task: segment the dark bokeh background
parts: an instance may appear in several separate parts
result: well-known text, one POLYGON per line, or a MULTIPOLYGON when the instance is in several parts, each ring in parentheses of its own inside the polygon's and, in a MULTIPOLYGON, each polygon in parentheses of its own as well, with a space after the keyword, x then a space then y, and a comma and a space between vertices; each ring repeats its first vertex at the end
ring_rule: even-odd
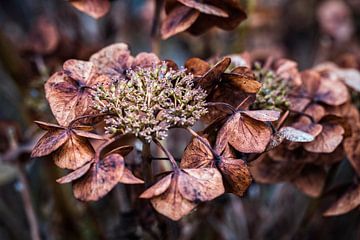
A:
MULTIPOLYGON (((340 217, 324 218, 320 213, 330 202, 325 196, 320 199, 309 199, 290 184, 284 183, 268 186, 253 183, 243 200, 228 194, 212 202, 202 205, 193 213, 178 223, 171 223, 158 215, 164 225, 153 225, 153 216, 148 216, 142 209, 144 203, 138 199, 129 205, 124 204, 124 195, 135 200, 137 191, 120 185, 103 199, 96 203, 81 203, 73 198, 70 185, 60 186, 54 181, 64 173, 54 166, 50 159, 29 160, 28 150, 39 135, 32 122, 36 120, 53 121, 43 93, 43 83, 53 72, 60 68, 64 61, 71 58, 86 59, 93 53, 105 46, 117 42, 126 42, 134 53, 151 50, 150 32, 154 6, 152 0, 112 0, 110 13, 97 21, 72 7, 66 0, 1 0, 0 5, 0 152, 5 153, 13 144, 24 147, 16 157, 16 163, 0 161, 0 239, 31 239, 23 201, 24 191, 24 181, 20 181, 22 176, 26 175, 42 238, 47 239, 261 239, 360 239, 360 214, 358 209, 340 217)), ((234 31, 226 32, 215 29, 197 37, 184 33, 160 42, 160 55, 162 59, 172 59, 181 65, 189 57, 195 56, 206 59, 223 55, 248 51, 258 59, 264 59, 270 55, 276 57, 286 57, 297 61, 302 70, 317 63, 329 60, 343 66, 359 68, 360 58, 360 0, 336 1, 296 0, 242 0, 241 4, 250 17, 234 31)), ((168 144, 174 152, 180 153, 184 146, 183 135, 173 134, 168 144)), ((332 181, 347 182, 352 169, 346 163, 342 163, 341 170, 332 181)), ((136 151, 131 157, 139 157, 136 151)))

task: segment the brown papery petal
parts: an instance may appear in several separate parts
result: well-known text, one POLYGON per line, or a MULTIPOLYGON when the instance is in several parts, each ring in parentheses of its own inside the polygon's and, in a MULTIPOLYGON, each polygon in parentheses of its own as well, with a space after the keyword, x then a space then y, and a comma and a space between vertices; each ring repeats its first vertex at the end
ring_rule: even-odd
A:
POLYGON ((178 189, 178 184, 175 178, 171 183, 168 189, 162 194, 158 196, 151 199, 151 202, 154 208, 160 213, 166 216, 175 221, 179 220, 184 216, 188 214, 196 207, 196 203, 191 202, 182 196, 178 189))
POLYGON ((103 159, 101 159, 92 165, 89 171, 81 178, 75 181, 73 187, 74 196, 78 199, 84 201, 95 201, 101 198, 109 192, 120 180, 124 172, 124 161, 122 156, 118 154, 114 154, 107 156, 103 159))
POLYGON ((329 105, 336 106, 340 105, 344 103, 350 99, 350 96, 346 86, 341 82, 337 80, 325 79, 323 77, 319 88, 316 94, 315 100, 317 100, 325 103, 329 105))
POLYGON ((140 179, 133 175, 131 171, 129 169, 125 168, 124 167, 124 172, 122 176, 119 181, 120 183, 129 184, 140 184, 144 183, 144 181, 140 179))
POLYGON ((236 87, 240 90, 245 92, 246 93, 257 93, 260 89, 262 84, 261 83, 257 81, 255 74, 252 72, 250 68, 242 66, 232 69, 231 73, 226 73, 222 75, 223 80, 228 82, 232 85, 236 87))
POLYGON ((93 161, 90 161, 81 167, 60 178, 56 180, 58 183, 63 184, 68 183, 80 178, 81 177, 88 171, 93 163, 93 161))
POLYGON ((94 63, 102 74, 110 74, 110 75, 114 74, 118 75, 119 73, 123 73, 124 71, 132 66, 133 60, 127 45, 124 43, 118 43, 107 46, 94 54, 90 57, 90 61, 94 63))
MULTIPOLYGON (((213 156, 211 151, 197 138, 193 138, 193 139, 186 148, 182 157, 181 162, 180 164, 181 168, 193 168, 206 167, 210 165, 213 159, 213 156)), ((206 143, 210 144, 207 139, 203 138, 202 138, 206 143)))
POLYGON ((252 180, 250 172, 247 166, 243 160, 239 159, 238 159, 221 158, 221 162, 219 164, 219 168, 226 182, 229 187, 228 191, 233 193, 237 195, 238 196, 243 196, 244 193, 250 185, 252 180))
POLYGON ((225 58, 215 64, 205 75, 198 80, 198 85, 202 87, 204 89, 209 93, 220 81, 221 80, 221 76, 230 64, 231 63, 231 59, 227 57, 225 58))
POLYGON ((314 97, 318 90, 320 86, 321 77, 319 73, 313 70, 308 70, 301 72, 301 77, 303 85, 301 86, 303 87, 305 91, 303 94, 304 94, 308 97, 314 97))
POLYGON ((245 153, 260 153, 264 151, 270 140, 271 136, 271 128, 264 123, 251 118, 247 116, 237 113, 228 120, 220 130, 216 141, 216 145, 224 146, 224 142, 227 142, 237 150, 237 151, 245 153))
POLYGON ((197 203, 199 201, 209 201, 219 196, 224 193, 224 188, 221 173, 215 168, 201 168, 197 169, 186 169, 182 170, 179 174, 178 181, 178 188, 183 197, 190 201, 197 203))
POLYGON ((343 139, 344 130, 342 126, 339 124, 324 123, 322 132, 315 138, 315 140, 309 143, 305 143, 304 146, 305 149, 310 152, 321 153, 328 153, 333 152, 342 141, 343 139))
POLYGON ((216 16, 223 17, 227 17, 229 16, 227 12, 226 12, 221 9, 211 5, 199 2, 195 0, 179 0, 177 1, 188 7, 193 8, 203 13, 216 16))
POLYGON ((62 127, 56 124, 50 123, 39 121, 34 121, 34 123, 35 123, 42 129, 48 131, 58 129, 64 129, 64 127, 62 127))
POLYGON ((297 188, 298 188, 303 192, 309 196, 312 197, 319 197, 322 191, 325 184, 326 176, 326 172, 323 167, 319 166, 308 165, 301 172, 298 177, 293 180, 293 182, 297 188))
POLYGON ((166 18, 163 22, 161 28, 161 33, 162 39, 166 39, 176 34, 184 31, 188 29, 196 20, 199 17, 200 13, 199 11, 189 8, 185 6, 180 6, 173 10, 166 18))
POLYGON ((44 135, 42 136, 33 149, 31 155, 31 157, 40 157, 48 155, 53 152, 59 148, 67 141, 69 137, 67 131, 65 130, 60 129, 56 130, 53 130, 48 132, 44 135))
POLYGON ((125 145, 127 146, 121 146, 114 149, 106 153, 105 155, 109 155, 115 153, 117 153, 125 157, 126 156, 134 149, 134 147, 129 145, 125 145))
POLYGON ((75 129, 72 129, 72 133, 73 132, 78 136, 86 138, 94 139, 99 140, 106 140, 106 137, 93 133, 86 131, 79 130, 75 129))
POLYGON ((97 19, 103 16, 109 11, 110 7, 110 2, 107 0, 70 0, 70 2, 74 7, 83 12, 84 12, 94 18, 97 19))
POLYGON ((290 103, 290 110, 298 112, 302 112, 307 106, 311 101, 309 98, 296 97, 290 96, 289 95, 288 99, 290 103))
POLYGON ((276 121, 278 120, 280 116, 280 112, 279 111, 267 110, 256 110, 252 111, 242 111, 240 112, 256 120, 263 121, 276 121))
POLYGON ((91 145, 87 139, 76 135, 73 133, 71 133, 68 139, 55 153, 53 157, 54 162, 57 166, 61 168, 72 169, 76 169, 82 166, 86 163, 93 159, 94 155, 94 151, 91 145))
POLYGON ((313 118, 315 122, 319 122, 326 114, 325 108, 318 104, 311 104, 306 108, 305 113, 309 115, 313 118))
POLYGON ((322 214, 325 216, 335 216, 347 213, 354 209, 360 205, 360 185, 355 185, 357 186, 354 186, 342 195, 336 202, 331 205, 329 209, 328 209, 322 214))
POLYGON ((173 173, 170 174, 160 180, 142 193, 139 197, 139 198, 143 198, 148 199, 158 196, 162 194, 169 188, 173 177, 173 173))
POLYGON ((201 76, 205 74, 206 72, 210 70, 210 65, 205 61, 199 58, 190 58, 185 62, 184 67, 191 73, 195 76, 201 76))
POLYGON ((160 60, 156 54, 152 53, 151 53, 141 52, 143 53, 139 53, 134 59, 134 61, 132 65, 133 68, 137 67, 141 67, 145 68, 147 67, 151 67, 160 61, 160 60))
POLYGON ((349 161, 352 166, 359 176, 360 174, 360 130, 358 131, 353 133, 353 134, 351 137, 344 140, 344 149, 348 158, 349 161))

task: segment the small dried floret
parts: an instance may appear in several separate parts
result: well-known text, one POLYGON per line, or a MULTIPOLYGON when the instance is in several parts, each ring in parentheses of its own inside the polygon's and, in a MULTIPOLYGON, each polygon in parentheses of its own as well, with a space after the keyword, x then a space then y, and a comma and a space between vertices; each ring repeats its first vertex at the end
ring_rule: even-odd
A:
POLYGON ((113 83, 108 87, 102 86, 98 86, 94 99, 96 103, 95 108, 102 111, 114 115, 105 120, 107 132, 112 133, 119 132, 123 134, 130 133, 148 141, 154 138, 162 140, 167 136, 167 132, 170 127, 181 126, 191 126, 207 112, 205 104, 206 92, 200 88, 195 88, 193 84, 193 75, 186 73, 185 69, 177 70, 169 69, 165 62, 147 68, 136 68, 127 72, 127 78, 113 83))
POLYGON ((260 66, 256 66, 256 70, 254 72, 258 80, 262 83, 262 87, 258 92, 256 96, 256 100, 252 107, 255 109, 281 110, 285 110, 289 108, 290 104, 289 99, 288 101, 287 96, 289 89, 289 83, 275 74, 272 70, 263 70, 260 66))

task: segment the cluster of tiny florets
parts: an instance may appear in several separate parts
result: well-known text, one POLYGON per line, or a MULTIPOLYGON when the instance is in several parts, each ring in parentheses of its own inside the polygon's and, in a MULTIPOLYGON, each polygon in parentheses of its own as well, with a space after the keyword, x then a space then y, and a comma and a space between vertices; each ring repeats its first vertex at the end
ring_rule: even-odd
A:
POLYGON ((168 129, 172 127, 192 126, 198 120, 207 112, 205 99, 206 95, 205 91, 200 88, 195 88, 193 84, 193 75, 186 73, 185 69, 177 70, 170 69, 164 62, 151 67, 134 69, 127 72, 127 78, 113 83, 109 87, 103 86, 98 86, 94 95, 95 107, 103 113, 108 113, 112 115, 105 120, 106 124, 106 131, 109 133, 131 133, 147 141, 150 141, 155 138, 160 140, 166 138, 168 129))
POLYGON ((256 100, 252 106, 253 109, 260 109, 275 110, 280 111, 288 109, 290 105, 290 103, 287 97, 288 91, 289 91, 289 87, 288 83, 281 78, 276 75, 273 71, 263 69, 260 65, 256 65, 254 72, 258 81, 262 83, 262 87, 258 92, 256 96, 256 100))

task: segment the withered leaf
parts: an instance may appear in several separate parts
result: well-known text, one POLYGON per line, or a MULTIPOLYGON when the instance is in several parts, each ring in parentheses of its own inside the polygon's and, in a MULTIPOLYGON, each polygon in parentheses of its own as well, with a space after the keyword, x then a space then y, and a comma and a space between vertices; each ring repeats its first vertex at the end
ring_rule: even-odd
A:
POLYGON ((56 119, 61 126, 66 126, 77 117, 97 113, 91 106, 92 102, 92 97, 89 88, 97 84, 106 83, 110 80, 106 77, 97 75, 95 67, 92 63, 78 60, 69 60, 64 63, 64 71, 55 73, 45 84, 45 93, 51 109, 56 119))
POLYGON ((220 130, 216 141, 216 145, 221 147, 219 149, 224 149, 226 144, 228 143, 236 149, 237 151, 245 153, 260 153, 264 151, 270 140, 271 136, 271 129, 268 125, 263 122, 254 119, 244 114, 239 112, 230 117, 220 130))
POLYGON ((206 72, 210 70, 210 65, 205 61, 199 58, 190 58, 185 62, 184 67, 195 76, 198 77, 204 75, 206 72))
POLYGON ((97 19, 103 16, 109 11, 110 7, 110 2, 107 0, 70 0, 70 2, 74 7, 83 12, 84 12, 94 18, 97 19))
POLYGON ((360 185, 355 185, 357 186, 353 186, 346 192, 335 202, 331 205, 329 209, 328 209, 322 214, 325 216, 335 216, 347 213, 354 209, 360 205, 360 185))
POLYGON ((304 147, 307 151, 317 153, 329 153, 334 151, 342 141, 343 140, 343 136, 345 132, 343 128, 340 124, 327 123, 323 123, 323 128, 320 134, 316 137, 314 141, 307 143, 304 144, 304 147))
POLYGON ((200 12, 191 8, 184 6, 179 6, 170 13, 163 22, 161 28, 161 35, 163 39, 166 39, 176 34, 184 31, 188 29, 196 20, 199 16, 200 12))
POLYGON ((252 180, 252 178, 249 170, 247 166, 243 160, 239 159, 233 159, 222 157, 220 162, 218 166, 225 180, 227 191, 235 194, 238 196, 243 196, 244 193, 250 185, 252 180))
POLYGON ((326 172, 323 167, 319 166, 309 165, 307 165, 301 172, 298 177, 297 177, 292 181, 295 185, 299 189, 306 194, 311 197, 319 197, 322 192, 323 188, 325 184, 326 176, 326 172))
POLYGON ((73 188, 74 196, 78 199, 84 201, 95 201, 99 199, 108 193, 120 180, 123 175, 124 171, 124 160, 122 156, 118 154, 110 154, 112 155, 105 156, 105 158, 94 162, 86 174, 82 177, 74 181, 73 188))
POLYGON ((194 0, 176 0, 179 2, 188 7, 193 8, 203 13, 217 16, 222 17, 227 17, 229 16, 227 12, 226 12, 220 8, 207 4, 194 0))

